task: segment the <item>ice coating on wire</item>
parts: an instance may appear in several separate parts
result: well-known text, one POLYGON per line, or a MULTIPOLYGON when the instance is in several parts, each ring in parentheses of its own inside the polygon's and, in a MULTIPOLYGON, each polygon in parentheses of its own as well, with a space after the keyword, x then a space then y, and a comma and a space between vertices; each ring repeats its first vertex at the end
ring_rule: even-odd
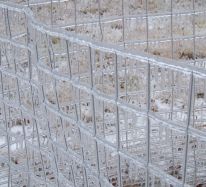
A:
MULTIPOLYGON (((122 11, 122 15, 117 18, 107 18, 111 23, 115 20, 120 20, 121 24, 112 23, 111 27, 117 34, 121 29, 123 44, 105 42, 105 30, 102 17, 106 9, 102 8, 104 1, 91 1, 95 6, 88 9, 81 9, 85 4, 80 1, 28 1, 24 6, 9 2, 0 2, 0 9, 1 16, 0 21, 1 26, 0 45, 1 108, 0 141, 0 185, 5 186, 117 186, 121 187, 140 186, 193 186, 204 185, 206 176, 205 159, 205 147, 206 135, 204 119, 205 107, 205 69, 187 63, 187 61, 196 61, 187 51, 181 52, 180 57, 187 55, 188 59, 181 61, 158 56, 159 52, 155 51, 151 54, 137 50, 127 50, 127 32, 125 24, 128 18, 125 12, 125 2, 123 1, 117 5, 122 11), (74 3, 75 10, 74 17, 75 22, 65 26, 72 31, 65 31, 63 26, 48 25, 39 22, 34 8, 41 10, 48 6, 51 11, 51 21, 56 17, 54 6, 65 2, 74 3), (79 30, 82 24, 86 27, 91 24, 87 21, 79 24, 77 18, 78 8, 85 14, 98 12, 95 29, 100 29, 100 41, 83 36, 88 30, 79 30), (71 30, 74 24, 76 33, 71 30)), ((146 52, 150 47, 149 34, 150 20, 159 14, 148 14, 149 5, 146 0, 146 13, 141 15, 146 21, 146 52)), ((194 7, 181 14, 195 15, 194 7)), ((193 40, 193 55, 198 54, 199 48, 195 49, 196 44, 193 40)), ((161 16, 177 16, 172 11, 161 16)), ((175 53, 173 45, 171 49, 173 58, 175 53)), ((206 10, 196 11, 197 16, 206 10)), ((195 36, 195 27, 193 33, 197 40, 199 36, 195 36)), ((172 36, 172 45, 176 37, 172 36)))

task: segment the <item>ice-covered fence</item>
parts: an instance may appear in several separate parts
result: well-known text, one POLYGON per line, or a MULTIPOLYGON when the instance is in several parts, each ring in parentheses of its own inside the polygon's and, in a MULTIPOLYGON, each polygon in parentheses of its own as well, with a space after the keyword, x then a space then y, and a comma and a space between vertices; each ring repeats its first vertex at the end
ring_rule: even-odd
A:
POLYGON ((103 187, 116 186, 121 187, 158 186, 206 186, 206 180, 206 84, 206 78, 204 48, 206 29, 204 18, 206 7, 204 1, 170 1, 166 0, 158 1, 146 0, 126 1, 112 0, 36 1, 13 1, 0 1, 0 76, 1 82, 0 103, 0 186, 46 186, 103 187))

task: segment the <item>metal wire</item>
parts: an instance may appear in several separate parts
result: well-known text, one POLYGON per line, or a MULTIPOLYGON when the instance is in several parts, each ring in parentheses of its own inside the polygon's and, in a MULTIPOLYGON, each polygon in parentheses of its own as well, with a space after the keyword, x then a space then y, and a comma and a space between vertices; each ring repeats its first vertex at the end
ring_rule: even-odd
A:
POLYGON ((143 186, 160 187, 193 186, 198 187, 206 185, 206 127, 205 123, 206 93, 205 47, 206 25, 204 20, 206 8, 204 1, 131 0, 127 1, 110 0, 57 0, 29 0, 25 1, 12 0, 8 1, 0 1, 0 82, 1 86, 0 95, 0 186, 36 186, 113 187, 136 187, 143 186))

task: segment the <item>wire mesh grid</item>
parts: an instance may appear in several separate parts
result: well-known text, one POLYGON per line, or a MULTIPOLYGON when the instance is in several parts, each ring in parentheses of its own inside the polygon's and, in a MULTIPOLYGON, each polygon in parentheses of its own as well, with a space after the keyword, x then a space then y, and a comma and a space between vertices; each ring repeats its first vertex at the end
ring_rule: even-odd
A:
POLYGON ((80 187, 145 187, 169 187, 188 186, 202 187, 206 186, 206 88, 205 49, 206 23, 205 18, 206 4, 205 0, 80 0, 26 0, 5 0, 0 2, 0 106, 0 186, 14 186, 25 187, 29 186, 80 187))

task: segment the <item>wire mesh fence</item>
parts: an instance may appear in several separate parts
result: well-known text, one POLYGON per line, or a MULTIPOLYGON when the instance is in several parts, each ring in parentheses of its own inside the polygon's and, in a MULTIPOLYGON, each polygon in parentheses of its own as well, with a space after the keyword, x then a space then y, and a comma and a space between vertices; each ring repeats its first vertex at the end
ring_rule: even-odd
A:
POLYGON ((202 187, 206 186, 206 72, 205 68, 206 4, 204 0, 66 0, 45 0, 5 0, 0 2, 0 154, 0 186, 25 187, 33 186, 76 187, 171 187, 188 186, 202 187))

